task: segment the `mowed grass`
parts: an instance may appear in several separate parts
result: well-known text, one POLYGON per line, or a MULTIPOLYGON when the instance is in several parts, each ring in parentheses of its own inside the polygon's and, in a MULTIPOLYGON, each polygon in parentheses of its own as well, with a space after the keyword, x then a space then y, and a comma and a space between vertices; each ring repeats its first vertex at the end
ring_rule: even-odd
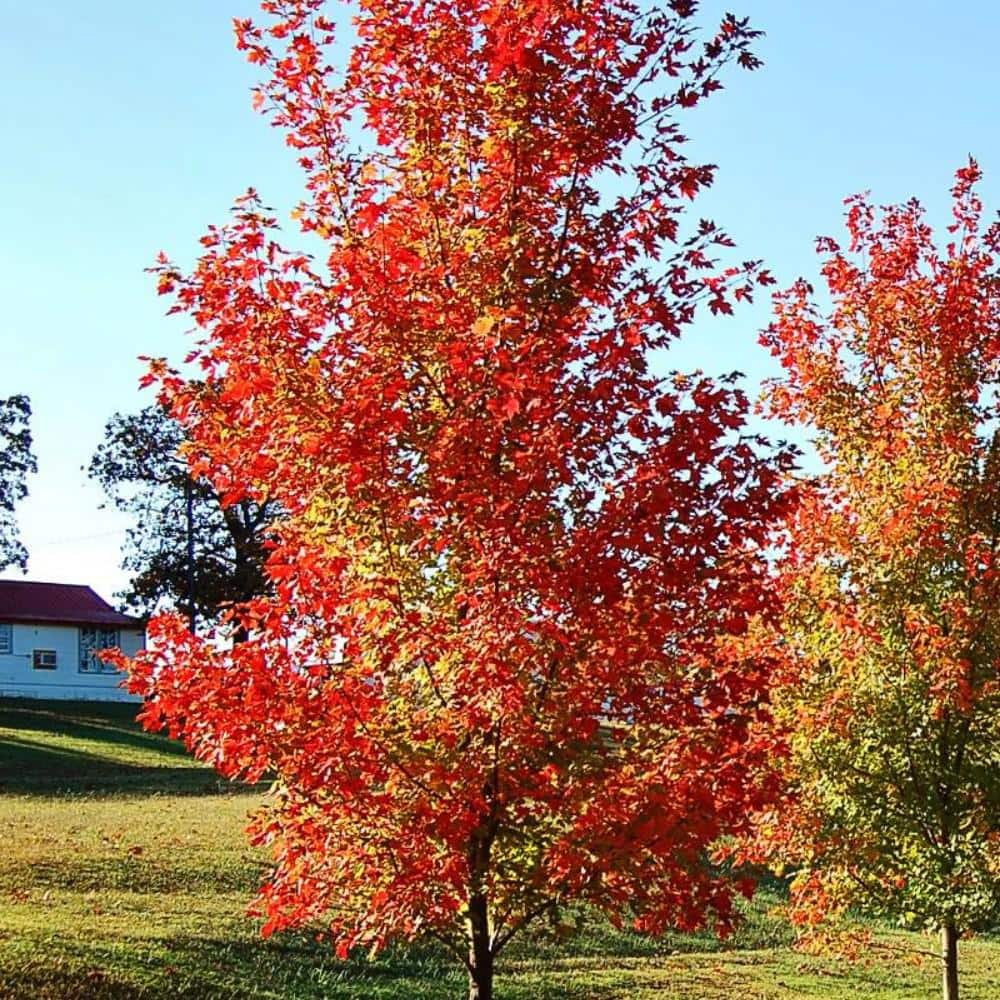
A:
MULTIPOLYGON (((267 861, 247 845, 242 832, 248 814, 261 802, 261 790, 227 785, 165 738, 142 733, 131 720, 135 707, 0 701, 0 998, 95 1000, 142 998, 321 1000, 443 1000, 465 995, 464 977, 433 947, 398 948, 371 964, 363 956, 341 963, 307 935, 261 939, 245 910, 267 861)), ((737 938, 723 945, 709 935, 670 935, 655 942, 593 920, 569 943, 523 942, 502 961, 499 1000, 599 1000, 857 998, 907 1000, 936 996, 940 971, 932 958, 917 964, 907 952, 935 948, 932 939, 884 931, 866 963, 853 964, 794 953, 788 928, 770 910, 776 899, 765 894, 751 906, 737 938)), ((975 1000, 1000 998, 1000 943, 973 940, 962 944, 964 998, 975 1000)))

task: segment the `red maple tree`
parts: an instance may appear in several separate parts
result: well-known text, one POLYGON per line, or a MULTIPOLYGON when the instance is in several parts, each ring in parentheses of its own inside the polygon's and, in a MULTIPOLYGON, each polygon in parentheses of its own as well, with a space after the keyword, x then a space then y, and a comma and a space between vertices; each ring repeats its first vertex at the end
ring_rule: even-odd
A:
POLYGON ((166 725, 226 775, 277 779, 255 835, 275 847, 276 867, 258 899, 266 931, 321 922, 343 953, 398 937, 435 936, 468 968, 472 997, 491 997, 494 960, 519 929, 580 899, 650 931, 732 923, 732 881, 706 863, 708 848, 772 796, 766 711, 767 663, 743 649, 748 620, 769 610, 764 550, 786 503, 778 457, 765 461, 743 427, 748 404, 731 377, 656 377, 649 360, 691 323, 701 303, 720 312, 770 278, 754 263, 719 271, 712 255, 731 242, 709 221, 685 227, 684 204, 712 179, 713 168, 686 161, 677 116, 719 88, 718 71, 732 60, 752 70, 754 30, 730 16, 707 42, 695 39, 693 1, 654 10, 621 0, 363 0, 347 65, 327 65, 335 29, 320 0, 272 0, 267 27, 237 21, 238 46, 270 75, 256 97, 300 154, 308 194, 294 214, 305 231, 327 242, 323 261, 278 246, 274 221, 252 191, 238 203, 231 224, 208 232, 205 254, 187 276, 163 259, 159 285, 200 327, 193 381, 157 361, 150 376, 189 434, 192 467, 232 498, 268 497, 284 511, 267 569, 274 593, 233 613, 250 638, 229 648, 168 615, 150 625, 153 647, 128 665, 149 726, 166 725))

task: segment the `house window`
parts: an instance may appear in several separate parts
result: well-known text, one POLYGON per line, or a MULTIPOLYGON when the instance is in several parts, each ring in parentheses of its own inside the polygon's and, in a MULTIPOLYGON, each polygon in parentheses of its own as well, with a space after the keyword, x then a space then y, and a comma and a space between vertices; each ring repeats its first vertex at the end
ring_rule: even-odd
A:
POLYGON ((13 638, 12 625, 8 623, 0 623, 0 655, 10 655, 13 651, 13 638))
POLYGON ((55 670, 57 666, 57 655, 55 650, 39 649, 33 649, 33 668, 36 670, 55 670))
POLYGON ((115 667, 100 660, 97 655, 100 650, 117 647, 121 644, 118 630, 110 628, 94 627, 89 626, 80 628, 79 637, 79 671, 89 673, 117 673, 115 667))

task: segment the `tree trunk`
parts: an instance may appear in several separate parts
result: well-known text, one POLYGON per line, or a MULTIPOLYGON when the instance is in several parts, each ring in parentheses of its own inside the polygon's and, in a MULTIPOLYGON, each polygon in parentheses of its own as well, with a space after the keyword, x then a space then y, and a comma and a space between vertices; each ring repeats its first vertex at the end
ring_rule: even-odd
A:
POLYGON ((941 950, 943 970, 943 1000, 958 1000, 959 995, 958 986, 958 936, 955 924, 949 923, 942 928, 941 937, 941 950))
POLYGON ((469 916, 471 935, 469 958, 470 963, 469 986, 469 1000, 493 1000, 493 990, 494 957, 491 949, 488 916, 487 897, 483 894, 476 894, 471 897, 469 904, 469 916))

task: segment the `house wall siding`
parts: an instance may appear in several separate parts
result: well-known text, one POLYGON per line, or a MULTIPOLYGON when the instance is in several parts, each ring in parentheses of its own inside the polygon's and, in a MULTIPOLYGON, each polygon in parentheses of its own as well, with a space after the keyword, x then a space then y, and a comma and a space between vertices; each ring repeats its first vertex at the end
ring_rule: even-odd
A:
MULTIPOLYGON (((0 654, 0 696, 13 696, 73 700, 139 701, 121 688, 122 675, 117 673, 86 673, 79 670, 80 644, 80 627, 65 625, 15 624, 12 628, 12 654, 0 654), (53 670, 38 670, 33 668, 33 652, 36 648, 55 651, 57 664, 53 670)), ((144 646, 144 633, 140 630, 120 628, 119 632, 121 648, 128 655, 133 655, 144 646)))

